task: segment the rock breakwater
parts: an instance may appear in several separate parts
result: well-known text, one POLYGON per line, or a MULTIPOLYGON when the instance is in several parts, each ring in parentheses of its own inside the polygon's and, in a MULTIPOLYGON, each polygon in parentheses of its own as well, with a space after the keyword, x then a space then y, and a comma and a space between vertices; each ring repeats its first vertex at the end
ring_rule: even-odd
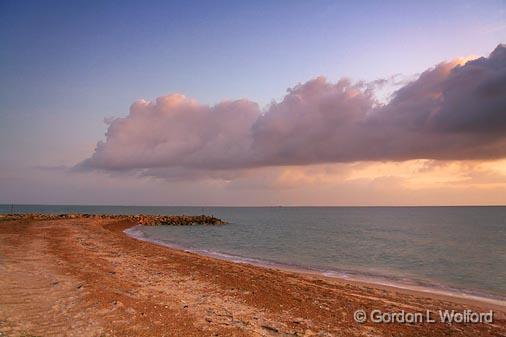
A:
POLYGON ((203 215, 147 215, 143 214, 131 215, 120 215, 98 214, 76 214, 72 213, 68 214, 53 214, 31 213, 25 214, 0 214, 0 221, 4 220, 46 220, 69 219, 87 218, 106 219, 128 220, 145 226, 168 225, 178 226, 199 225, 221 225, 227 222, 213 216, 203 215))

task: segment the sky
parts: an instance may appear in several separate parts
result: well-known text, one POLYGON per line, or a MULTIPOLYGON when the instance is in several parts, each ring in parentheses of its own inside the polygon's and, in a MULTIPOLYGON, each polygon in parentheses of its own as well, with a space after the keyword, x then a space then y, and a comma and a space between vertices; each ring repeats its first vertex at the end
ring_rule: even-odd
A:
POLYGON ((506 1, 368 1, 359 2, 313 1, 209 1, 4 1, 0 5, 0 203, 154 205, 430 205, 506 204, 506 47, 506 1))

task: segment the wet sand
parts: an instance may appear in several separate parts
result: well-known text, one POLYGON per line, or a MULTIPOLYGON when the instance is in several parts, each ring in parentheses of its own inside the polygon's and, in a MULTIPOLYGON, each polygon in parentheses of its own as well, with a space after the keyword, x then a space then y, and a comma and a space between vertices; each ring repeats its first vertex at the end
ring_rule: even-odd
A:
POLYGON ((267 336, 506 336, 506 308, 488 303, 433 294, 398 289, 283 270, 276 270, 225 261, 152 244, 128 237, 123 230, 136 224, 126 220, 77 218, 79 219, 0 221, 0 336, 267 336), (419 323, 413 324, 365 322, 361 324, 354 321, 353 314, 359 308, 368 313, 375 308, 384 312, 424 312, 431 309, 436 319, 438 309, 453 309, 462 313, 467 308, 477 312, 495 310, 494 323, 419 323))

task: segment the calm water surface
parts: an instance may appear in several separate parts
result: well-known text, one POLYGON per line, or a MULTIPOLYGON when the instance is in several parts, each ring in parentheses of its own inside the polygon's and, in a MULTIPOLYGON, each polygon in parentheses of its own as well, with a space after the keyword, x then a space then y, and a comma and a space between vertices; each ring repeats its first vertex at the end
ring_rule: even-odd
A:
MULTIPOLYGON (((303 268, 346 277, 365 277, 380 280, 442 288, 506 299, 506 207, 269 207, 265 208, 191 207, 136 207, 114 206, 48 206, 24 205, 14 207, 14 212, 36 212, 59 213, 70 212, 116 214, 211 214, 226 220, 229 224, 222 226, 200 226, 178 227, 170 226, 138 227, 130 233, 149 240, 236 260, 268 264, 277 264, 303 268)), ((10 205, 0 205, 0 213, 10 213, 10 205)))

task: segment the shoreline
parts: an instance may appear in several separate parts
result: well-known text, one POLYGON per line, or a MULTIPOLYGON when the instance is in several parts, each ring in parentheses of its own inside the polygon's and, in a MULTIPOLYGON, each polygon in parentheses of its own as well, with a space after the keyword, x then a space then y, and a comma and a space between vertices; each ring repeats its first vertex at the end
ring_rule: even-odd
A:
POLYGON ((400 336, 494 336, 506 335, 506 309, 486 303, 463 299, 458 299, 341 279, 237 263, 161 246, 130 237, 123 232, 136 224, 129 220, 90 218, 0 221, 0 311, 0 330, 2 336, 15 337, 31 335, 44 337, 76 335, 84 337, 233 336, 400 336), (417 322, 413 324, 399 323, 382 324, 368 320, 360 324, 354 318, 354 313, 361 310, 368 312, 379 310, 386 313, 405 312, 436 312, 443 310, 486 312, 493 310, 493 322, 474 323, 417 322))
MULTIPOLYGON (((212 258, 239 264, 245 264, 268 269, 297 273, 305 276, 343 282, 352 282, 372 287, 380 287, 391 290, 398 291, 403 291, 411 294, 418 295, 429 296, 441 299, 453 300, 462 303, 467 303, 471 302, 477 304, 491 305, 500 310, 506 310, 506 298, 498 295, 480 294, 474 293, 470 290, 464 289, 438 287, 437 285, 420 285, 397 282, 386 277, 383 282, 381 277, 369 276, 348 276, 345 271, 326 271, 315 269, 301 267, 294 265, 288 265, 272 261, 266 261, 259 259, 239 256, 235 256, 225 253, 210 251, 191 249, 177 244, 169 243, 159 240, 147 238, 142 232, 137 229, 142 226, 140 223, 128 228, 123 231, 126 235, 135 239, 168 248, 212 258)), ((417 280, 411 280, 410 281, 417 282, 417 280)))

